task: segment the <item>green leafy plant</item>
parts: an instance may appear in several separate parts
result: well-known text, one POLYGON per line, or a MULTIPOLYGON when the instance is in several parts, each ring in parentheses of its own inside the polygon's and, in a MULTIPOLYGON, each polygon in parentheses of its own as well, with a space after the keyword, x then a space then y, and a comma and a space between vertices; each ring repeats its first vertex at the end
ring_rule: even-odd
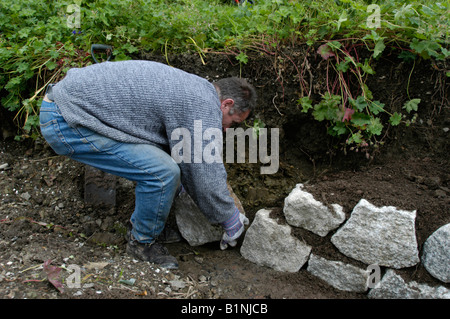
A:
MULTIPOLYGON (((206 63, 206 53, 217 52, 228 54, 241 64, 246 64, 252 57, 251 51, 279 58, 282 47, 306 44, 312 46, 325 43, 322 49, 330 53, 330 70, 341 76, 338 80, 340 91, 335 87, 328 90, 330 97, 325 98, 324 105, 332 105, 332 95, 340 95, 342 103, 337 107, 335 123, 348 107, 356 112, 352 118, 359 117, 358 113, 379 117, 373 110, 377 108, 371 98, 369 89, 364 86, 364 79, 371 71, 370 60, 360 62, 345 42, 351 41, 355 45, 372 50, 372 59, 379 59, 389 46, 405 48, 399 57, 410 60, 419 58, 443 60, 449 57, 449 45, 448 2, 427 0, 405 2, 397 0, 377 0, 376 4, 380 10, 380 25, 375 29, 369 27, 367 23, 371 13, 367 11, 368 1, 358 0, 308 0, 302 1, 280 0, 257 0, 254 4, 236 5, 218 0, 99 0, 93 1, 81 0, 42 1, 38 0, 1 0, 0 7, 0 93, 2 107, 14 113, 20 138, 37 136, 38 115, 39 107, 46 85, 63 77, 69 68, 85 66, 93 62, 89 54, 91 43, 102 43, 112 45, 114 49, 114 61, 138 57, 141 51, 163 51, 169 63, 168 53, 195 52, 206 63), (74 4, 79 6, 80 27, 74 26, 69 21, 74 13, 74 4), (367 105, 363 112, 350 102, 357 100, 360 95, 367 105), (349 78, 361 85, 359 92, 353 92, 350 88, 349 78)), ((377 121, 357 129, 356 123, 350 121, 334 125, 333 133, 342 135, 345 128, 354 130, 351 136, 356 141, 360 130, 363 137, 367 131, 377 136, 379 125, 377 121)), ((392 114, 389 119, 392 125, 408 120, 400 114, 392 114)), ((414 111, 413 102, 404 109, 414 111)), ((282 70, 277 68, 275 76, 280 77, 282 70)), ((303 100, 302 107, 307 108, 308 104, 303 100)), ((289 61, 290 56, 281 56, 289 61)))
POLYGON ((257 119, 254 120, 253 129, 252 134, 255 139, 257 139, 259 137, 261 133, 261 129, 265 127, 265 123, 261 120, 257 118, 257 119))
MULTIPOLYGON (((302 108, 302 112, 308 113, 312 109, 312 115, 318 122, 326 121, 329 135, 345 137, 345 144, 356 150, 363 149, 367 150, 369 146, 378 146, 384 127, 389 124, 393 126, 399 125, 401 121, 405 119, 406 115, 398 113, 388 113, 383 102, 373 99, 372 93, 366 83, 367 76, 375 73, 368 58, 363 62, 359 61, 358 57, 351 54, 356 44, 351 43, 346 45, 338 41, 329 41, 319 47, 317 51, 322 58, 327 61, 327 90, 318 103, 314 104, 310 97, 302 97, 298 101, 302 108), (389 121, 384 120, 386 113, 389 121)), ((417 112, 420 99, 411 99, 405 103, 404 108, 409 114, 413 111, 417 112)), ((371 58, 378 57, 380 53, 375 49, 371 58)), ((408 125, 412 120, 405 120, 408 125)), ((375 41, 381 41, 377 37, 375 41)))

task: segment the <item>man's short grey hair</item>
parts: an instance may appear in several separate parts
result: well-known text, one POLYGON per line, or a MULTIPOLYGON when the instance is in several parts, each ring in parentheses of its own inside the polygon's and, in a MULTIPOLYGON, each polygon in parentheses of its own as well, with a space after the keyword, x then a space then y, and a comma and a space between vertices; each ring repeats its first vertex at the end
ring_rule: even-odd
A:
MULTIPOLYGON (((257 100, 257 94, 255 89, 252 85, 248 83, 246 79, 235 77, 230 77, 219 80, 214 83, 219 89, 219 99, 224 100, 230 98, 234 100, 234 110, 241 112, 251 111, 255 109, 257 100)), ((230 114, 234 114, 232 110, 230 114)))

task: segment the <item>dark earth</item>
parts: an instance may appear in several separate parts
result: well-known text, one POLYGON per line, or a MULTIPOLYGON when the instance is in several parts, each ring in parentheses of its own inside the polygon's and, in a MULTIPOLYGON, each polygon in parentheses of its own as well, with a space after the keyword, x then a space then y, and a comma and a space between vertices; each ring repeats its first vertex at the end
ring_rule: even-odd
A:
MULTIPOLYGON (((306 271, 307 264, 297 273, 284 273, 256 265, 244 259, 239 252, 239 247, 221 252, 218 242, 191 248, 186 242, 167 244, 169 251, 179 259, 179 270, 166 271, 147 263, 134 260, 126 255, 124 233, 134 206, 133 183, 118 179, 116 190, 116 205, 111 207, 86 204, 84 200, 84 167, 73 160, 58 156, 41 139, 18 142, 13 139, 16 132, 12 123, 12 116, 2 109, 0 119, 3 137, 0 143, 0 298, 7 299, 186 299, 227 298, 250 299, 368 299, 366 294, 339 291, 306 271), (67 287, 72 272, 68 268, 72 264, 81 269, 79 286, 67 287), (57 290, 58 281, 64 283, 63 289, 57 290)), ((392 111, 399 110, 407 98, 407 84, 411 98, 421 98, 417 121, 410 126, 391 127, 379 138, 384 144, 374 150, 343 150, 342 141, 327 135, 325 124, 314 121, 311 115, 302 113, 297 103, 301 93, 300 78, 315 100, 325 92, 325 65, 311 47, 281 48, 270 53, 255 52, 246 65, 239 65, 232 54, 208 52, 204 65, 197 53, 164 57, 153 54, 143 54, 134 58, 160 61, 213 80, 229 76, 241 76, 249 79, 259 91, 259 107, 245 123, 251 127, 255 118, 262 120, 267 127, 280 128, 280 168, 274 175, 259 175, 260 164, 226 164, 229 182, 240 199, 251 222, 259 208, 273 208, 272 215, 283 223, 282 209, 284 199, 297 183, 304 183, 315 198, 329 204, 340 203, 348 217, 361 197, 378 206, 395 206, 401 209, 417 211, 416 232, 420 253, 424 242, 436 229, 449 222, 450 184, 448 132, 450 125, 448 91, 448 63, 418 60, 413 64, 398 59, 394 48, 382 58, 373 62, 376 74, 368 78, 367 83, 374 93, 374 98, 384 102, 392 111)), ((366 267, 342 255, 329 241, 334 231, 323 238, 306 231, 293 228, 293 233, 313 247, 313 252, 320 256, 366 267)), ((397 271, 407 281, 415 281, 433 286, 445 285, 429 275, 422 265, 397 271)), ((176 228, 171 218, 168 223, 176 228)))

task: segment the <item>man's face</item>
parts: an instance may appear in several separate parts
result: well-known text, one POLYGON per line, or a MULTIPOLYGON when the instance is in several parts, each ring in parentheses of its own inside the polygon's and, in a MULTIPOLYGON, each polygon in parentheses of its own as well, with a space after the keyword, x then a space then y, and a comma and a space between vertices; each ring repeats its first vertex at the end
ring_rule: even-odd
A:
POLYGON ((223 131, 224 131, 234 125, 242 122, 247 118, 250 113, 250 110, 249 110, 245 112, 240 112, 236 111, 232 114, 230 114, 230 110, 234 109, 234 101, 231 99, 226 99, 221 102, 221 108, 223 115, 222 125, 223 131))

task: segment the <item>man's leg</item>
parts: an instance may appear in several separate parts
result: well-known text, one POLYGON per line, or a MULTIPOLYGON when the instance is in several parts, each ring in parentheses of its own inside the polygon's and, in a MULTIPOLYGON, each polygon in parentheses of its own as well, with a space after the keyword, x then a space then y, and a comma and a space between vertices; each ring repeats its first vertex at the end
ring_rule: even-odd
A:
POLYGON ((41 109, 41 133, 56 153, 68 156, 78 161, 92 166, 104 171, 136 182, 136 201, 135 210, 130 218, 133 228, 131 232, 132 242, 132 249, 126 249, 131 253, 135 252, 136 257, 157 263, 168 268, 177 268, 176 259, 170 256, 166 258, 155 258, 146 255, 165 254, 158 245, 152 245, 163 229, 175 195, 180 183, 180 171, 178 166, 169 154, 155 146, 144 144, 128 144, 118 142, 95 133, 85 128, 70 128, 62 117, 56 104, 43 102, 41 109))

